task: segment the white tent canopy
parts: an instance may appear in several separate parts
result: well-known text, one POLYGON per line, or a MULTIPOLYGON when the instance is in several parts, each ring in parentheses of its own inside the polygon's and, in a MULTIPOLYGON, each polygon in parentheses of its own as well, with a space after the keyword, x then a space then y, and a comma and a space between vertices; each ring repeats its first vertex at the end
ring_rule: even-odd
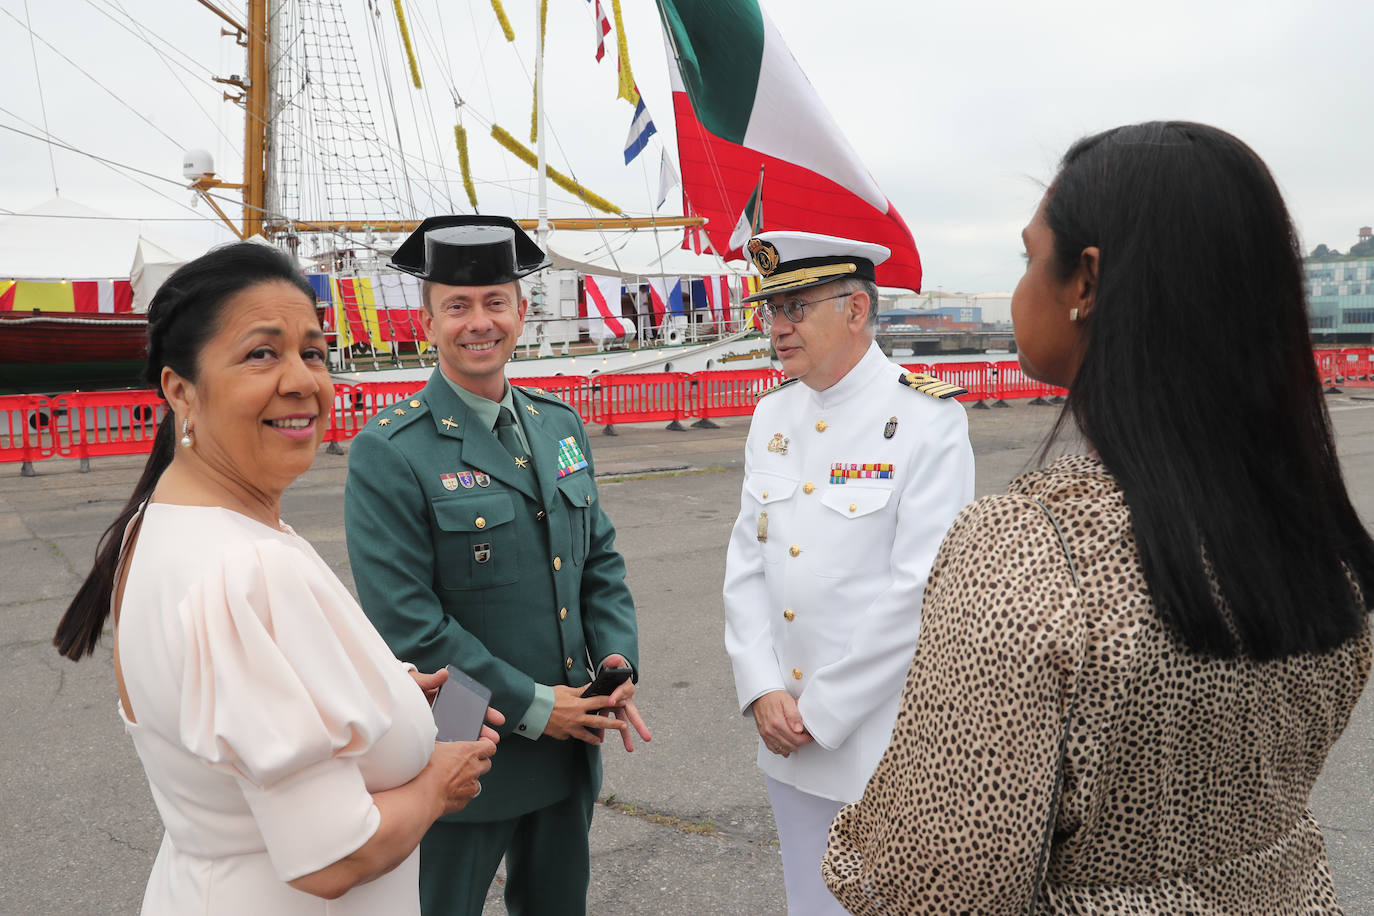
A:
POLYGON ((131 277, 135 286, 135 311, 144 311, 153 290, 176 266, 203 253, 212 244, 163 233, 146 233, 138 220, 113 217, 73 201, 55 198, 24 212, 0 219, 0 278, 31 280, 98 280, 131 277))

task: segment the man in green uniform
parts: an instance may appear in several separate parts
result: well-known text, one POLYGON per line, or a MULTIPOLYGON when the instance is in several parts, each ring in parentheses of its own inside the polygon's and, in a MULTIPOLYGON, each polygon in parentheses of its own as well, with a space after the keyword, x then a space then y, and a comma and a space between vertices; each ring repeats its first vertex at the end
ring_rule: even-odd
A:
POLYGON ((425 916, 477 915, 503 854, 507 860, 506 904, 510 913, 543 916, 584 913, 589 874, 587 834, 600 781, 601 730, 610 729, 632 750, 631 727, 646 741, 651 737, 634 706, 634 680, 619 686, 609 700, 580 697, 595 668, 637 665, 637 629, 623 559, 614 548, 614 529, 599 504, 585 430, 576 412, 554 396, 509 385, 504 370, 523 328, 526 307, 518 280, 550 263, 543 252, 512 220, 499 217, 451 216, 426 219, 396 252, 391 265, 422 279, 422 324, 440 362, 423 391, 379 413, 352 442, 346 489, 346 530, 350 561, 363 608, 397 656, 428 672, 453 664, 492 690, 491 705, 506 715, 500 746, 479 795, 463 811, 437 822, 421 842, 421 901, 425 916))

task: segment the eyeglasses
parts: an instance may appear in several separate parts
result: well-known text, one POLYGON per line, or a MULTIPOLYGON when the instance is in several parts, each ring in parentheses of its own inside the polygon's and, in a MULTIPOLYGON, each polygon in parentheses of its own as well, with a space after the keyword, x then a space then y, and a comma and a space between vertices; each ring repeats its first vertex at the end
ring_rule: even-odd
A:
POLYGON ((765 301, 757 308, 763 325, 767 327, 772 325, 779 311, 793 324, 799 323, 804 320, 807 308, 820 303, 836 299, 849 298, 853 291, 845 293, 810 301, 795 297, 785 300, 780 306, 776 306, 771 302, 765 301))

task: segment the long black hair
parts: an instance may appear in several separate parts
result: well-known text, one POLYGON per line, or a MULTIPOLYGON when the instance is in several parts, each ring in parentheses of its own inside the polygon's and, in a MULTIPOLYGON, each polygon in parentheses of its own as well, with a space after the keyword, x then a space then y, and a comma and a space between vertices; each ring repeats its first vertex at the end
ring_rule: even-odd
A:
MULTIPOLYGON (((167 366, 186 380, 196 381, 200 351, 217 332, 224 307, 237 293, 262 282, 288 282, 314 300, 314 291, 287 255, 266 245, 246 242, 223 245, 178 268, 161 286, 148 308, 148 354, 142 380, 161 394, 161 370, 167 366)), ((160 477, 173 458, 177 436, 173 411, 167 409, 156 433, 151 454, 126 506, 101 537, 92 569, 58 625, 53 643, 62 655, 76 660, 95 651, 109 614, 124 532, 139 508, 152 493, 160 477)))
POLYGON ((1350 503, 1338 462, 1309 336, 1299 241, 1275 181, 1262 160, 1238 138, 1216 128, 1185 122, 1154 122, 1110 130, 1081 140, 1069 149, 1046 196, 1045 218, 1055 237, 1055 263, 1064 278, 1073 272, 1085 247, 1096 246, 1100 253, 1095 302, 1086 322, 1087 346, 1065 408, 1121 486, 1128 504, 1146 581, 1158 613, 1188 647, 1206 656, 1269 659, 1334 648, 1368 625, 1366 601, 1374 596, 1374 545, 1350 503), (1351 576, 1359 583, 1364 602, 1351 589, 1351 576))

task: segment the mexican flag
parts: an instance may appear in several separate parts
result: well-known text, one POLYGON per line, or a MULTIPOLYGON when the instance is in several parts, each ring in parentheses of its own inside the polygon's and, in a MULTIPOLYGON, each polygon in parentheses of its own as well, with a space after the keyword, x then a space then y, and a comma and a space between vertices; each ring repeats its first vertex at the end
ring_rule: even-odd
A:
POLYGON ((755 189, 761 166, 766 172, 767 221, 760 230, 801 230, 845 237, 886 245, 893 255, 876 270, 879 285, 920 290, 921 263, 909 228, 878 186, 831 116, 757 0, 656 0, 668 43, 684 202, 709 220, 707 232, 713 247, 727 258, 744 256, 729 238, 755 189))

